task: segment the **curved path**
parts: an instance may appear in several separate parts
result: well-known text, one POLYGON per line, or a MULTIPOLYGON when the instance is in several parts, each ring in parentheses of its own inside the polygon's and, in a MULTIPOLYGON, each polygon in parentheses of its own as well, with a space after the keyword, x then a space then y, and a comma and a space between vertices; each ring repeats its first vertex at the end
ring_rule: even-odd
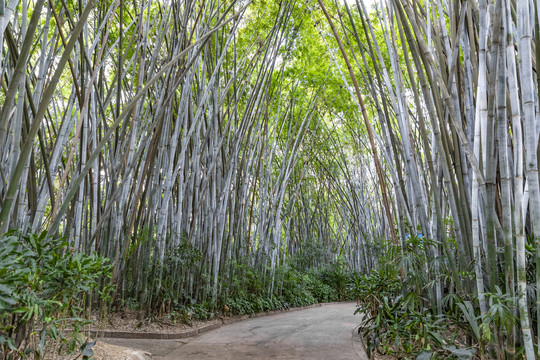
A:
POLYGON ((338 360, 367 359, 361 351, 356 352, 353 346, 353 331, 360 321, 360 317, 354 315, 355 303, 340 303, 330 305, 246 320, 222 327, 195 338, 164 356, 154 357, 154 359, 170 360, 235 359, 326 359, 338 360))

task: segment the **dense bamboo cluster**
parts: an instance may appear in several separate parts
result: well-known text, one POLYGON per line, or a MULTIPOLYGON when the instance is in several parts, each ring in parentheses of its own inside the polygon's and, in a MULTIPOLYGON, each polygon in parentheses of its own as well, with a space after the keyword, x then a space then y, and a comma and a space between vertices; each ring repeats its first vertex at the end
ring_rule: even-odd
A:
MULTIPOLYGON (((538 146, 540 129, 538 79, 535 74, 538 45, 538 3, 534 1, 377 1, 370 15, 361 1, 343 3, 334 19, 327 15, 327 23, 340 22, 343 32, 321 32, 321 36, 334 37, 343 57, 352 57, 354 62, 350 71, 353 83, 356 71, 365 80, 363 89, 349 86, 352 98, 369 95, 373 117, 378 126, 379 138, 378 149, 383 152, 394 201, 390 209, 396 216, 403 247, 408 233, 436 240, 437 246, 432 246, 433 258, 441 257, 452 274, 450 292, 475 294, 483 316, 488 312, 487 293, 496 293, 499 287, 507 293, 520 320, 520 333, 510 328, 500 349, 505 348, 509 357, 513 356, 517 334, 529 360, 535 358, 531 328, 531 315, 536 326, 540 309, 537 296, 527 288, 535 281, 538 289, 540 276, 528 276, 535 264, 527 264, 527 242, 540 256, 540 192, 538 176, 538 146)), ((445 292, 438 268, 426 268, 426 283, 433 284, 433 299, 440 305, 445 292)))
MULTIPOLYGON (((296 2, 286 1, 271 6, 270 25, 249 31, 257 16, 249 1, 108 2, 91 0, 85 4, 61 1, 45 3, 41 0, 34 3, 12 1, 3 9, 4 46, 1 71, 2 80, 0 126, 0 232, 15 228, 31 234, 44 230, 68 238, 73 251, 96 252, 111 259, 117 299, 132 299, 148 309, 162 306, 163 299, 215 301, 221 287, 241 263, 273 276, 274 269, 302 250, 308 238, 328 251, 311 261, 335 261, 335 256, 349 239, 334 232, 334 225, 310 203, 320 195, 304 187, 306 178, 314 176, 309 164, 317 157, 312 150, 323 115, 316 106, 321 88, 297 96, 300 81, 284 77, 287 53, 298 30, 288 24, 296 2)), ((320 197, 318 206, 328 207, 320 197)))

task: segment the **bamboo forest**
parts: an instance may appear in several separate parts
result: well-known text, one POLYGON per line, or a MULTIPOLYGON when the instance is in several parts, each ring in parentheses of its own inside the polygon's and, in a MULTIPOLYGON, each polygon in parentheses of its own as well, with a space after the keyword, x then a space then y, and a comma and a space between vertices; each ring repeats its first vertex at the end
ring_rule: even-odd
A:
POLYGON ((540 0, 0 0, 0 359, 7 359, 91 359, 93 343, 87 339, 92 323, 130 312, 144 323, 164 319, 189 327, 196 322, 338 302, 350 302, 368 359, 540 359, 540 183, 538 171, 540 163, 540 0))

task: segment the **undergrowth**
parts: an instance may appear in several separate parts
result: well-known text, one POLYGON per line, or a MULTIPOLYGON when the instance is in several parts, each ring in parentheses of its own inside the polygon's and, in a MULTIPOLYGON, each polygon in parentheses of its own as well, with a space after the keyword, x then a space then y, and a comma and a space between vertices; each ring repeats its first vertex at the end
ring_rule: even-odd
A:
POLYGON ((225 315, 239 315, 307 306, 317 303, 352 300, 357 298, 359 277, 339 258, 332 263, 321 267, 310 267, 306 261, 294 261, 276 268, 256 269, 244 263, 231 263, 229 272, 221 280, 217 295, 213 299, 211 290, 204 284, 197 284, 204 292, 192 296, 184 290, 185 286, 175 278, 174 269, 182 268, 192 272, 207 270, 196 268, 202 255, 184 241, 170 256, 172 262, 155 265, 154 271, 162 271, 164 275, 158 291, 147 298, 153 306, 140 306, 138 297, 126 298, 120 292, 114 293, 111 277, 112 267, 109 260, 94 253, 89 255, 75 251, 64 238, 50 237, 46 233, 26 235, 19 231, 13 231, 0 238, 0 358, 7 360, 26 358, 42 359, 45 353, 70 354, 78 352, 83 358, 92 356, 92 344, 84 336, 84 330, 92 323, 88 320, 90 309, 113 312, 127 310, 135 310, 150 321, 158 315, 167 315, 172 322, 191 325, 194 320, 206 320, 225 315))
POLYGON ((320 303, 340 301, 352 301, 356 299, 356 273, 343 269, 343 264, 330 265, 320 269, 312 269, 302 270, 284 266, 276 269, 273 278, 268 276, 245 265, 236 264, 234 274, 228 282, 224 282, 216 304, 209 302, 200 303, 193 300, 178 299, 174 304, 173 309, 169 314, 169 318, 176 322, 182 322, 189 325, 195 320, 206 320, 218 315, 246 315, 276 310, 284 310, 294 307, 302 307, 320 303))
POLYGON ((230 286, 225 289, 219 303, 226 305, 230 312, 234 314, 250 314, 258 312, 306 306, 319 303, 350 300, 354 300, 354 280, 357 274, 343 269, 341 265, 330 265, 319 270, 315 269, 310 269, 303 271, 293 268, 281 267, 276 270, 273 290, 269 292, 271 278, 264 279, 261 274, 244 266, 240 266, 241 270, 232 282, 230 286))
POLYGON ((64 239, 49 237, 46 232, 39 234, 26 235, 13 231, 0 238, 0 357, 6 360, 11 359, 31 358, 42 359, 47 346, 53 344, 55 353, 73 353, 79 350, 82 357, 92 356, 91 345, 81 334, 84 327, 87 323, 85 307, 92 293, 105 302, 111 286, 105 286, 99 291, 99 279, 109 279, 111 268, 107 259, 96 254, 87 255, 82 253, 75 253, 64 239))
MULTIPOLYGON (((481 314, 477 300, 474 296, 457 291, 450 272, 440 260, 428 251, 428 246, 437 246, 428 239, 413 238, 408 240, 408 245, 404 250, 388 245, 377 266, 369 273, 356 278, 356 287, 358 295, 358 304, 356 312, 362 314, 363 321, 359 330, 365 340, 366 350, 371 359, 376 354, 391 355, 398 359, 415 359, 420 360, 453 359, 465 360, 498 358, 497 354, 505 354, 505 335, 517 320, 510 308, 512 301, 499 287, 493 292, 485 293, 488 307, 487 313, 481 314), (427 273, 435 274, 435 278, 427 278, 427 273), (435 292, 439 286, 439 295, 435 292)), ((523 359, 523 349, 518 348, 512 359, 523 359)), ((471 273, 464 273, 460 275, 473 280, 471 273)))

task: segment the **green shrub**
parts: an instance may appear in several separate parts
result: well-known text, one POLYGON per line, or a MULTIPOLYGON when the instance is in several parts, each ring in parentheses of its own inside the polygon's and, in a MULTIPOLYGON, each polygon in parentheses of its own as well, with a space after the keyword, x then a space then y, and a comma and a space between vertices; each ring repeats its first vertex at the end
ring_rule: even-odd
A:
POLYGON ((337 291, 333 287, 328 284, 323 282, 320 278, 313 278, 309 286, 309 290, 318 302, 321 303, 337 301, 339 300, 339 296, 337 291))
POLYGON ((420 356, 420 354, 445 353, 444 347, 451 342, 441 335, 447 328, 446 316, 434 316, 429 309, 419 307, 421 302, 416 293, 412 292, 404 296, 398 296, 394 300, 383 294, 380 299, 380 303, 365 321, 363 325, 363 335, 366 340, 366 351, 369 356, 375 351, 384 354, 392 354, 402 358, 412 358, 420 356))
POLYGON ((283 296, 288 305, 294 307, 300 307, 310 305, 316 303, 317 301, 313 295, 309 290, 311 279, 309 274, 304 274, 297 270, 291 269, 285 273, 285 276, 283 282, 283 296))
MULTIPOLYGON (((429 257, 425 248, 426 244, 434 245, 431 241, 413 236, 408 242, 408 246, 403 252, 397 247, 387 248, 385 253, 379 261, 380 265, 368 274, 356 277, 354 287, 358 302, 356 313, 363 313, 364 319, 359 331, 363 333, 366 344, 366 350, 369 356, 375 352, 394 355, 399 358, 424 360, 445 359, 472 359, 477 352, 483 353, 481 346, 467 347, 465 340, 469 332, 469 338, 475 338, 481 344, 480 321, 471 302, 462 300, 458 294, 451 294, 446 297, 450 304, 439 315, 429 300, 430 292, 425 280, 426 267, 430 265, 429 257)), ((492 318, 485 317, 484 323, 489 322, 486 328, 496 328, 506 325, 508 309, 505 305, 506 301, 501 294, 491 302, 498 304, 497 311, 492 318)), ((440 281, 449 283, 449 274, 442 271, 438 273, 440 281)), ((492 334, 488 330, 485 334, 492 334)))
POLYGON ((319 303, 354 299, 355 286, 351 286, 351 281, 357 276, 350 272, 333 267, 325 268, 321 270, 315 269, 304 270, 282 266, 274 270, 274 281, 272 285, 272 277, 267 274, 266 278, 261 272, 243 265, 236 264, 234 273, 228 282, 224 283, 220 297, 220 308, 226 304, 231 314, 250 314, 267 311, 285 309, 292 307, 301 307, 319 303), (334 274, 339 270, 340 274, 334 274))
MULTIPOLYGON (((73 252, 64 239, 48 237, 46 233, 26 235, 15 232, 11 232, 0 238, 0 350, 4 358, 9 359, 25 358, 33 354, 37 359, 42 356, 47 341, 53 339, 59 344, 58 351, 64 350, 71 353, 79 348, 87 353, 92 344, 82 343, 79 335, 82 327, 88 323, 84 318, 84 304, 87 295, 98 288, 98 279, 110 276, 111 265, 107 265, 108 259, 95 254, 89 255, 73 252), (69 324, 70 331, 64 331, 69 324)), ((107 295, 103 292, 99 295, 103 298, 107 295)))
POLYGON ((354 300, 354 293, 350 291, 352 290, 350 285, 355 275, 350 271, 346 270, 342 259, 338 259, 336 263, 324 267, 318 274, 318 276, 322 282, 332 288, 335 296, 331 301, 337 301, 354 300))

